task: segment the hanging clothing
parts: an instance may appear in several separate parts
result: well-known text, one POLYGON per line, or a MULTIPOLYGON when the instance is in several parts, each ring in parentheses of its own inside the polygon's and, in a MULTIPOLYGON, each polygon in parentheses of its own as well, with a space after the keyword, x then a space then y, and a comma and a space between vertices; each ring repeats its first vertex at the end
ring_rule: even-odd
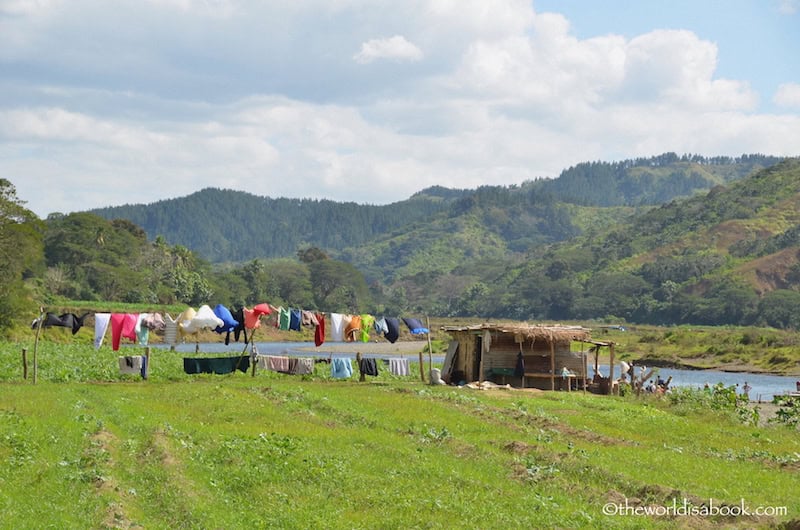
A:
POLYGON ((191 326, 192 320, 197 316, 197 311, 191 307, 187 307, 176 319, 178 325, 178 329, 181 335, 184 336, 193 332, 189 330, 191 326))
POLYGON ((281 307, 279 309, 279 314, 278 325, 279 329, 285 331, 289 330, 290 322, 291 318, 290 309, 281 307))
POLYGON ((118 351, 120 346, 121 338, 124 337, 136 342, 135 327, 138 315, 121 313, 113 313, 110 317, 110 322, 112 330, 112 347, 113 351, 118 351))
POLYGON ((165 328, 165 321, 160 313, 149 313, 146 318, 142 320, 142 324, 150 330, 159 331, 163 331, 165 328))
POLYGON ((121 334, 122 337, 131 340, 132 342, 136 342, 138 338, 136 334, 136 326, 139 320, 138 319, 139 315, 135 313, 126 313, 124 317, 121 334))
POLYGON ((54 326, 61 327, 65 327, 70 328, 74 336, 83 325, 84 318, 90 313, 86 313, 82 316, 78 316, 73 313, 65 313, 58 316, 48 311, 41 319, 35 319, 32 323, 31 328, 36 329, 39 324, 39 321, 41 320, 42 327, 50 327, 54 326))
POLYGON ((429 330, 423 326, 423 325, 418 319, 410 318, 403 318, 403 320, 411 332, 411 333, 415 335, 420 334, 424 334, 429 333, 429 330))
POLYGON ((301 309, 290 309, 290 315, 289 330, 296 331, 301 331, 301 309))
POLYGON ((390 317, 385 319, 387 327, 387 331, 384 335, 387 340, 391 343, 394 343, 398 340, 400 331, 399 319, 390 317))
POLYGON ((386 334, 388 331, 386 320, 384 317, 377 318, 374 323, 374 328, 376 333, 381 334, 386 334))
POLYGON ((233 316, 230 310, 222 304, 217 304, 213 310, 215 316, 222 321, 222 325, 216 326, 213 330, 217 333, 229 333, 235 330, 239 323, 233 316))
POLYGON ((313 374, 314 370, 314 358, 291 358, 290 361, 296 361, 294 367, 290 362, 290 368, 289 372, 296 375, 300 375, 313 374))
POLYGON ((318 325, 317 316, 311 311, 305 310, 301 310, 301 325, 309 327, 318 325))
POLYGON ((315 316, 317 323, 315 330, 314 342, 316 347, 321 346, 325 341, 325 330, 326 328, 324 315, 321 313, 317 313, 315 316))
POLYGON ((289 356, 267 356, 267 363, 268 369, 272 371, 284 373, 288 373, 289 369, 289 356))
POLYGON ((365 375, 374 376, 378 376, 378 368, 376 360, 373 358, 362 358, 359 362, 359 370, 361 374, 365 375))
POLYGON ((248 342, 247 338, 247 334, 245 326, 244 308, 240 308, 230 313, 236 324, 233 329, 226 332, 225 343, 227 346, 230 342, 230 336, 233 332, 235 342, 239 341, 240 336, 244 333, 244 338, 246 343, 248 342))
POLYGON ((209 305, 202 305, 197 311, 193 318, 189 322, 183 326, 184 331, 190 334, 196 333, 204 329, 214 329, 223 326, 224 324, 223 320, 216 316, 214 312, 209 305))
POLYGON ((244 321, 244 325, 245 329, 253 330, 260 327, 261 323, 260 317, 263 314, 254 309, 243 308, 244 321))
POLYGON ((336 378, 349 378, 353 375, 351 360, 350 358, 342 358, 338 357, 332 359, 331 366, 331 377, 336 378))
POLYGON ((340 342, 344 340, 344 315, 337 313, 330 313, 331 327, 331 341, 340 342))
POLYGON ((236 356, 234 357, 196 358, 183 358, 184 371, 187 374, 213 373, 222 375, 234 372, 237 368, 246 374, 250 366, 250 360, 249 356, 236 356))
POLYGON ((373 328, 375 320, 374 316, 367 314, 361 314, 361 324, 360 335, 359 339, 364 343, 369 342, 370 337, 369 332, 373 328))
POLYGON ((82 326, 85 318, 89 313, 85 313, 81 316, 78 316, 73 313, 65 313, 59 317, 62 322, 62 325, 71 329, 74 336, 82 326))
POLYGON ((361 315, 350 315, 350 321, 346 324, 345 331, 345 340, 348 342, 353 342, 360 339, 361 331, 361 315))
POLYGON ((138 315, 134 330, 138 344, 144 346, 148 345, 149 337, 149 329, 145 326, 143 324, 144 319, 149 317, 149 313, 142 313, 138 315))
POLYGON ((272 307, 267 303, 260 303, 254 306, 253 311, 257 313, 259 316, 264 315, 268 315, 272 313, 272 307))
POLYGON ((390 373, 397 376, 405 376, 409 375, 409 363, 408 359, 404 358, 389 358, 389 365, 390 373))
POLYGON ((99 349, 101 346, 105 335, 109 326, 111 314, 109 313, 95 313, 94 317, 95 319, 95 324, 94 345, 95 349, 99 349))
POLYGON ((67 327, 71 327, 71 325, 67 326, 58 315, 48 312, 42 317, 36 319, 32 322, 31 329, 36 329, 39 325, 40 321, 43 328, 55 326, 67 327))
POLYGON ((173 319, 167 312, 164 320, 165 324, 164 333, 164 343, 173 346, 177 343, 178 327, 178 321, 173 319))

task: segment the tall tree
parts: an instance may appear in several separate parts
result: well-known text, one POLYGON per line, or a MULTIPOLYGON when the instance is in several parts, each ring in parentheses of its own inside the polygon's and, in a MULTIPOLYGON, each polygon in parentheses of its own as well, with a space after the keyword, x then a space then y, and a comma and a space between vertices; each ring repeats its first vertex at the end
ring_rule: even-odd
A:
POLYGON ((15 186, 7 179, 0 179, 0 330, 8 329, 25 307, 33 305, 29 302, 30 295, 24 283, 25 278, 43 274, 44 268, 42 237, 42 224, 35 214, 24 207, 24 202, 17 198, 15 186))

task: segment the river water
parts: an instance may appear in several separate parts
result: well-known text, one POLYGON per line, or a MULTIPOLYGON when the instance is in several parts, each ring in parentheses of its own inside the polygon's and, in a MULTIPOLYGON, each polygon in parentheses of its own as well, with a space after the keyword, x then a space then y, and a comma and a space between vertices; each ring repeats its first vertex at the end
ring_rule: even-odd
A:
MULTIPOLYGON (((752 401, 771 401, 773 396, 796 390, 796 382, 800 381, 800 377, 795 377, 748 373, 728 372, 716 370, 689 370, 669 368, 658 368, 657 376, 666 379, 672 375, 671 386, 701 388, 707 383, 714 385, 721 382, 724 386, 739 385, 739 393, 746 382, 751 388, 749 396, 752 401)), ((338 356, 355 358, 355 354, 331 352, 325 345, 315 348, 313 342, 256 342, 257 351, 261 354, 296 356, 306 357, 311 356, 319 357, 338 356), (307 350, 313 348, 312 352, 307 350)), ((199 350, 202 354, 217 353, 240 354, 245 346, 241 343, 232 343, 228 345, 221 343, 199 343, 199 350)), ((176 345, 176 351, 180 353, 194 353, 196 348, 195 342, 176 345)), ((381 358, 396 357, 398 354, 386 355, 363 353, 364 358, 381 358)), ((433 363, 442 363, 443 355, 433 355, 433 363)), ((601 374, 608 375, 609 370, 607 365, 600 365, 601 374)), ((618 364, 615 368, 615 374, 619 375, 621 370, 618 364)), ((593 366, 588 366, 586 374, 592 374, 593 366)), ((162 345, 153 345, 153 347, 167 347, 162 345)), ((425 362, 429 358, 425 355, 425 362)))

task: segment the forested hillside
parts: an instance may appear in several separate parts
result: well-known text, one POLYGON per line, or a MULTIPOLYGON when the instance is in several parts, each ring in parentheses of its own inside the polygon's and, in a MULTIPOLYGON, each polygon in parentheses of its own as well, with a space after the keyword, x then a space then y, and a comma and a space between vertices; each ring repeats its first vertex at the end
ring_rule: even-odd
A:
POLYGON ((665 153, 659 156, 614 162, 586 162, 564 170, 557 179, 536 181, 538 186, 561 201, 585 205, 608 206, 630 206, 663 204, 676 198, 687 197, 740 178, 753 172, 778 163, 782 158, 757 154, 746 155, 736 158, 718 156, 709 158, 698 155, 684 155, 680 157, 674 153, 665 153))
MULTIPOLYGON (((590 206, 558 201, 553 191, 538 181, 512 186, 484 186, 472 191, 431 187, 404 201, 385 206, 283 199, 266 199, 239 192, 207 189, 188 197, 146 206, 133 206, 104 210, 104 215, 129 213, 171 233, 152 235, 130 218, 107 219, 93 213, 53 214, 44 222, 26 209, 9 181, 0 181, 0 243, 2 266, 1 328, 36 314, 38 305, 53 306, 67 300, 195 305, 213 302, 237 307, 266 300, 278 304, 337 312, 411 313, 477 318, 508 318, 527 321, 604 319, 659 324, 766 324, 784 328, 800 328, 800 161, 792 158, 739 179, 734 176, 772 159, 755 155, 724 170, 728 183, 656 206, 590 206), (184 238, 197 248, 169 239, 184 238)), ((662 157, 628 168, 637 171, 646 165, 661 171, 662 157)), ((645 204, 646 188, 638 199, 628 195, 630 204, 645 204)), ((701 163, 680 159, 670 168, 701 163)), ((731 160, 703 164, 722 167, 731 160)))
POLYGON ((163 236, 169 242, 187 247, 213 262, 242 262, 250 259, 294 256, 299 248, 310 246, 332 249, 337 249, 364 244, 373 238, 416 221, 425 219, 447 208, 448 201, 459 194, 424 193, 404 201, 384 206, 366 205, 320 200, 258 197, 244 192, 208 188, 182 198, 161 201, 148 205, 129 205, 95 210, 91 212, 107 219, 126 219, 143 228, 149 237, 163 236))
MULTIPOLYGON (((246 261, 252 259, 294 256, 299 249, 310 246, 322 248, 332 255, 414 230, 434 221, 433 231, 447 219, 472 218, 500 238, 510 252, 525 252, 531 246, 567 239, 582 232, 568 205, 595 206, 651 206, 710 189, 777 162, 779 158, 760 155, 745 155, 736 159, 725 157, 710 158, 667 153, 658 156, 613 163, 599 162, 582 164, 564 171, 557 179, 527 182, 519 186, 483 186, 475 190, 457 190, 435 186, 419 192, 408 199, 387 205, 367 205, 320 200, 258 197, 248 193, 229 190, 205 189, 185 197, 161 201, 147 205, 130 205, 93 210, 95 214, 108 219, 126 219, 143 229, 150 239, 160 235, 170 243, 188 247, 213 263, 246 261)), ((404 253, 430 252, 423 244, 409 246, 401 243, 404 253)), ((370 266, 367 260, 359 259, 359 266, 370 266)), ((422 237, 420 241, 429 242, 430 237, 422 237)))
POLYGON ((565 244, 539 249, 525 264, 509 268, 493 287, 487 309, 490 314, 521 318, 582 318, 613 317, 635 322, 717 324, 765 324, 781 327, 800 327, 800 316, 796 311, 800 296, 800 160, 792 159, 686 201, 675 201, 647 212, 608 230, 590 232, 565 244), (508 303, 496 294, 520 293, 515 303, 508 303))

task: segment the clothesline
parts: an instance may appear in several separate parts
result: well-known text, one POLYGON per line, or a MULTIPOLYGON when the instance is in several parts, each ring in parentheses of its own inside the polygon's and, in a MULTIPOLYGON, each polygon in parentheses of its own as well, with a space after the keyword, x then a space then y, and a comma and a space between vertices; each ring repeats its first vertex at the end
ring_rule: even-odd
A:
MULTIPOLYGON (((252 334, 262 323, 262 316, 266 320, 272 319, 272 326, 285 331, 301 331, 303 326, 315 328, 314 343, 319 347, 324 343, 328 334, 332 342, 369 342, 372 333, 377 333, 393 344, 399 338, 401 319, 412 334, 428 334, 429 330, 416 318, 377 317, 370 314, 355 315, 343 313, 331 313, 273 306, 262 302, 251 309, 245 307, 232 312, 221 303, 212 308, 208 305, 203 305, 197 310, 189 307, 174 318, 168 313, 114 313, 96 312, 94 345, 97 350, 101 347, 109 326, 112 331, 112 350, 117 351, 123 338, 144 346, 148 344, 150 331, 163 332, 164 342, 174 347, 178 341, 206 329, 225 334, 225 344, 229 344, 231 333, 237 343, 243 333, 245 342, 249 344, 248 331, 252 334), (330 327, 326 328, 326 320, 330 320, 330 327)), ((79 316, 72 313, 56 314, 48 312, 32 323, 32 328, 58 326, 71 328, 74 335, 78 332, 89 312, 79 316)))

